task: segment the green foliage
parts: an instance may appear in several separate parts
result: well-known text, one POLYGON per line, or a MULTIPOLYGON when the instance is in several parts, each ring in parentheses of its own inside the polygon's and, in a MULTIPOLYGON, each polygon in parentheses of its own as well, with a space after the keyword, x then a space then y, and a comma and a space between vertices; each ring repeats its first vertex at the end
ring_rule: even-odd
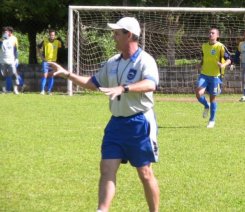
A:
POLYGON ((168 61, 165 55, 160 55, 156 60, 156 61, 158 65, 158 66, 162 67, 167 65, 168 63, 168 61))
MULTIPOLYGON (((191 60, 183 58, 184 59, 176 59, 175 61, 175 65, 177 66, 190 65, 199 63, 201 62, 197 59, 193 59, 191 60)), ((165 55, 162 55, 156 59, 156 61, 159 67, 163 67, 168 65, 168 61, 165 55)))
POLYGON ((177 59, 175 62, 176 66, 189 65, 193 64, 197 64, 200 63, 200 60, 196 59, 189 60, 187 59, 177 59))
POLYGON ((18 49, 19 59, 19 63, 26 64, 28 64, 29 50, 29 46, 28 35, 23 33, 18 32, 14 32, 14 35, 17 37, 18 41, 18 49))
POLYGON ((217 1, 209 0, 200 1, 196 0, 184 0, 186 1, 180 0, 171 1, 169 0, 146 0, 141 2, 146 6, 155 6, 174 7, 244 7, 245 5, 245 4, 244 0, 215 0, 217 1))
POLYGON ((109 30, 108 32, 100 34, 100 32, 96 30, 92 30, 88 31, 86 36, 89 41, 89 42, 93 43, 101 48, 104 55, 103 54, 103 58, 109 58, 115 54, 117 52, 115 48, 115 44, 114 40, 112 36, 113 36, 113 32, 109 30))

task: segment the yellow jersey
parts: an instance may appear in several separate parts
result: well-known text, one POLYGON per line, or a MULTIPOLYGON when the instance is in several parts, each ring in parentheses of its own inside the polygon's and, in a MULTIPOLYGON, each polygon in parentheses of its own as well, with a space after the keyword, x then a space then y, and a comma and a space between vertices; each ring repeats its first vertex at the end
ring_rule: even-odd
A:
POLYGON ((202 52, 203 56, 202 61, 203 62, 202 65, 201 74, 203 74, 209 76, 217 77, 221 75, 221 74, 224 75, 225 68, 222 69, 222 71, 218 65, 218 62, 224 63, 227 59, 230 59, 230 55, 228 51, 222 43, 218 42, 217 42, 214 44, 209 44, 209 42, 202 44, 202 52))
POLYGON ((56 39, 52 42, 47 39, 43 39, 45 40, 42 42, 44 57, 47 62, 55 62, 57 61, 58 49, 62 47, 62 45, 60 41, 56 39))

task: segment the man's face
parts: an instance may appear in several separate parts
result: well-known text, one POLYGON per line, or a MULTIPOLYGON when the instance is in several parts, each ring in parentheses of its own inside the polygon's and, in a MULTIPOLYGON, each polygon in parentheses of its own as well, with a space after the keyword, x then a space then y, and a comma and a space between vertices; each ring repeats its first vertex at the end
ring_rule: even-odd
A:
POLYGON ((50 42, 51 40, 52 42, 55 38, 55 32, 50 32, 49 35, 50 42))
POLYGON ((3 31, 2 36, 4 39, 8 39, 10 36, 10 32, 6 30, 7 31, 3 31))
POLYGON ((216 41, 219 36, 219 34, 217 30, 215 29, 211 29, 209 32, 209 40, 212 41, 216 41))
POLYGON ((128 33, 122 33, 124 32, 120 29, 116 30, 115 29, 113 37, 116 43, 116 48, 120 51, 122 51, 125 47, 128 42, 128 33))

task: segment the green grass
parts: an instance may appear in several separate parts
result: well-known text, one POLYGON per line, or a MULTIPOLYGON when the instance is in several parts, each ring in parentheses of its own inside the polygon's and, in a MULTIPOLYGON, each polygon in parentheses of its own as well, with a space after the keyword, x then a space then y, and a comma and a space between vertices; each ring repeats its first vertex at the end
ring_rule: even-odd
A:
MULTIPOLYGON (((87 93, 71 97, 63 95, 43 96, 36 94, 26 94, 17 96, 10 94, 0 96, 1 107, 0 116, 0 211, 16 211, 20 212, 45 211, 83 211, 89 212, 95 211, 97 204, 97 191, 99 175, 100 147, 104 128, 110 116, 107 97, 97 93, 87 93)), ((207 120, 201 118, 202 108, 195 100, 193 96, 174 95, 170 96, 162 95, 155 95, 156 104, 155 109, 158 121, 160 157, 159 163, 153 165, 154 171, 159 183, 161 194, 161 200, 160 211, 206 211, 245 211, 245 139, 244 135, 245 123, 245 104, 238 102, 239 95, 229 96, 221 95, 218 99, 222 100, 218 105, 218 111, 215 129, 206 129, 207 120), (170 101, 177 99, 193 98, 193 101, 170 101), (230 101, 231 97, 235 101, 230 101)), ((118 171, 117 194, 112 203, 111 212, 126 212, 147 211, 147 206, 144 198, 143 191, 135 170, 129 165, 122 165, 118 171)))

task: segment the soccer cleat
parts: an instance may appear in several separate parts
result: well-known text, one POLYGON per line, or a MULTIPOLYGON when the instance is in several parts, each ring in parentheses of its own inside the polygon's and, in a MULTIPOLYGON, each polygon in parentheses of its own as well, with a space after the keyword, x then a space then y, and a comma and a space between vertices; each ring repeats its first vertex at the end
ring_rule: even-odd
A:
POLYGON ((207 128, 214 128, 215 125, 215 121, 209 121, 209 124, 208 122, 207 128))
POLYGON ((209 109, 210 105, 208 108, 204 108, 203 114, 203 118, 207 118, 209 113, 209 109))
POLYGON ((48 95, 52 95, 51 91, 48 91, 48 95))
POLYGON ((45 95, 45 91, 41 91, 40 93, 41 95, 45 95))
POLYGON ((245 96, 242 96, 240 100, 238 101, 242 102, 245 102, 245 96))

